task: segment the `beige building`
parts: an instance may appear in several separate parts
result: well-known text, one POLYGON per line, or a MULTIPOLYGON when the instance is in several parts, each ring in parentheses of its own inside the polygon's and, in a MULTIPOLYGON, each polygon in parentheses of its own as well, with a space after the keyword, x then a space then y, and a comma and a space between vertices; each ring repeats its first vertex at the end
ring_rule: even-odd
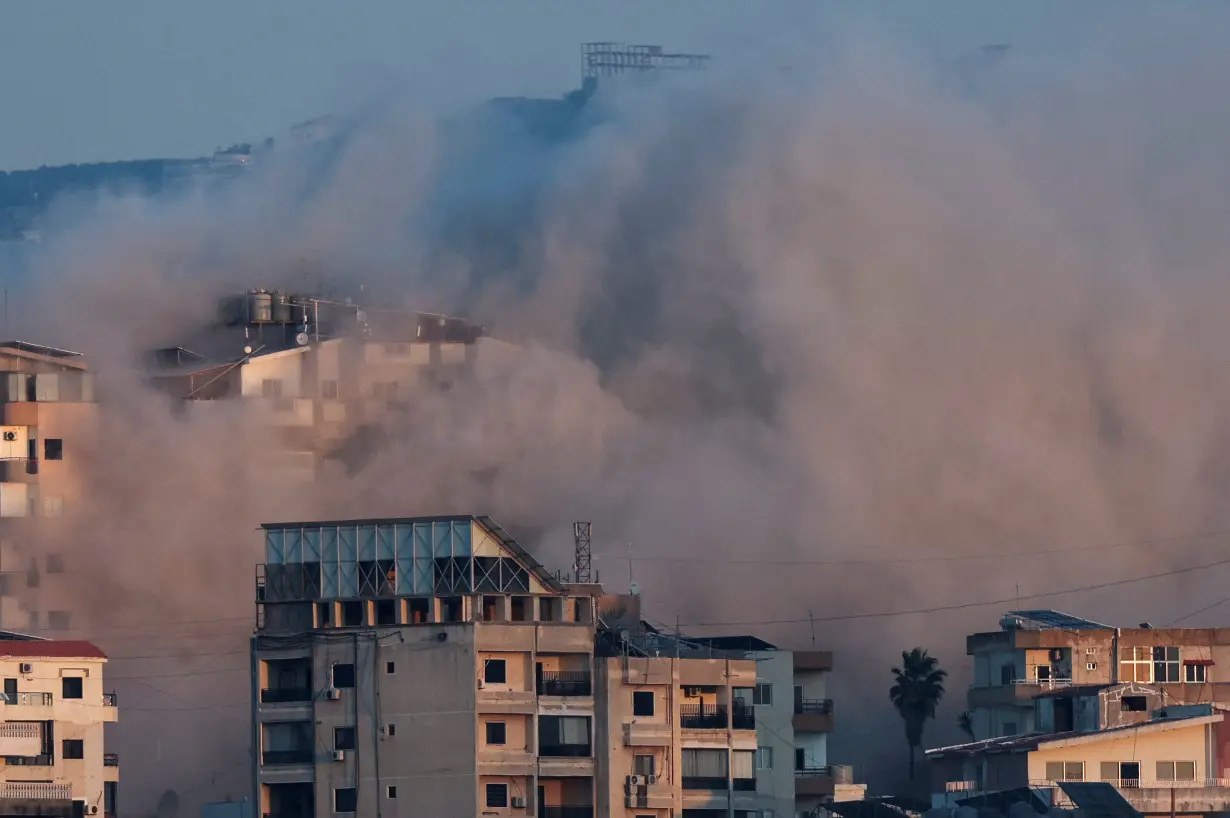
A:
POLYGON ((1033 699, 1040 694, 1076 685, 1136 682, 1158 686, 1171 704, 1219 703, 1230 704, 1230 679, 1220 680, 1217 668, 1230 666, 1230 628, 1116 628, 1054 611, 1011 611, 1000 619, 1000 630, 967 636, 967 653, 974 659, 974 679, 966 697, 975 739, 1027 734, 1036 731, 1033 699))
POLYGON ((91 643, 80 641, 48 641, 6 632, 0 634, 0 674, 4 687, 0 707, 0 805, 7 800, 38 802, 73 800, 82 803, 84 815, 116 815, 119 757, 105 750, 104 725, 119 720, 115 695, 105 692, 103 674, 106 656, 91 643))
MULTIPOLYGON (((707 645, 655 632, 639 619, 639 597, 604 595, 599 585, 562 582, 489 518, 464 516, 266 524, 266 563, 257 568, 258 631, 253 640, 254 801, 264 816, 290 818, 343 814, 532 816, 555 818, 706 816, 781 818, 795 813, 795 747, 782 747, 781 785, 758 769, 771 725, 758 661, 746 649, 707 645)), ((813 677, 831 668, 831 655, 806 653, 785 677, 804 680, 804 705, 825 690, 813 677)), ((822 734, 831 724, 831 706, 802 710, 810 731, 822 734)), ((826 759, 803 754, 819 763, 803 771, 833 792, 826 759)), ((786 723, 793 724, 792 684, 784 684, 779 700, 786 723)), ((775 658, 788 654, 761 643, 775 658)))
POLYGON ((1072 687, 1037 697, 1034 717, 1041 730, 1030 735, 995 738, 927 751, 932 773, 933 805, 953 807, 969 804, 994 804, 997 798, 1038 799, 1035 809, 1073 806, 1061 787, 1064 782, 1100 782, 1112 785, 1136 810, 1148 815, 1200 815, 1224 812, 1230 805, 1230 728, 1221 709, 1211 705, 1164 705, 1165 691, 1136 682, 1072 687))

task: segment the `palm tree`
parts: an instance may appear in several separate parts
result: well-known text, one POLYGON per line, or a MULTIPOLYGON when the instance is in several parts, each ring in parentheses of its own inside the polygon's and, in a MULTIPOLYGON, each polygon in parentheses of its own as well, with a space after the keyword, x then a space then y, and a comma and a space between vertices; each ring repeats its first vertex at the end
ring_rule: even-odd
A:
POLYGON ((938 666, 938 660, 920 648, 902 652, 902 665, 891 669, 896 681, 890 690, 890 699, 903 720, 909 749, 909 777, 912 782, 915 778, 915 750, 921 746, 925 722, 934 718, 937 706, 944 694, 944 680, 948 674, 938 666))
POLYGON ((958 719, 958 726, 961 731, 969 736, 971 741, 975 740, 975 735, 972 723, 972 713, 968 710, 959 714, 958 719))

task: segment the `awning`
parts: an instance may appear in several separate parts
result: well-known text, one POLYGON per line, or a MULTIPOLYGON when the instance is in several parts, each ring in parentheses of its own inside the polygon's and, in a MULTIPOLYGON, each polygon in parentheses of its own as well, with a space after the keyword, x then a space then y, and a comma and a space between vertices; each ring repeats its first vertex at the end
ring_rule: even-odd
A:
POLYGON ((1196 666, 1213 666, 1214 662, 1210 659, 1187 659, 1183 660, 1183 665, 1196 666))

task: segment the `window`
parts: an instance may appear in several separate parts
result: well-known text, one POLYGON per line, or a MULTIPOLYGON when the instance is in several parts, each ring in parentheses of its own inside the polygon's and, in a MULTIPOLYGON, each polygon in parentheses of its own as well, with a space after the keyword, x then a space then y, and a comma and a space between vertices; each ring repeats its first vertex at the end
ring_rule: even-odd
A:
POLYGON ((44 460, 63 460, 63 440, 58 438, 47 438, 44 442, 44 460))
POLYGON ((278 398, 282 397, 282 381, 277 379, 264 379, 262 382, 262 397, 267 398, 278 398))
POLYGON ((1206 666, 1202 664, 1190 664, 1185 666, 1185 671, 1184 680, 1188 683, 1202 683, 1206 682, 1206 666))
POLYGON ((1122 788, 1137 788, 1140 784, 1141 771, 1139 762, 1102 762, 1100 766, 1101 777, 1103 781, 1113 782, 1115 786, 1122 788))
POLYGON ((348 663, 342 664, 333 664, 332 671, 332 684, 334 688, 342 689, 355 687, 355 669, 353 664, 348 663))
POLYGON ((66 611, 48 611, 48 627, 53 630, 68 630, 70 626, 70 612, 66 611))
POLYGON ((1120 649, 1120 681, 1125 682, 1134 682, 1153 683, 1152 672, 1153 668, 1152 649, 1145 647, 1126 647, 1120 649))
POLYGON ((65 759, 84 759, 84 744, 83 740, 77 739, 65 739, 62 743, 62 757, 65 759))
POLYGON ((18 680, 15 678, 4 678, 4 695, 7 702, 11 704, 16 703, 18 691, 18 680))
POLYGON ((1156 766, 1156 778, 1159 782, 1164 781, 1195 781, 1196 765, 1194 761, 1157 761, 1156 766))
POLYGON ((62 698, 67 699, 79 699, 83 698, 83 679, 80 677, 64 677, 62 680, 62 698))
POLYGON ((390 799, 397 799, 397 787, 392 785, 387 787, 387 797, 390 799))
POLYGON ((1012 736, 1017 734, 1018 730, 1017 723, 1013 722, 1003 722, 1003 734, 1006 736, 1012 736))
POLYGON ((51 496, 43 498, 43 516, 48 517, 58 517, 62 515, 63 505, 63 498, 51 496))
POLYGON ((390 723, 386 725, 386 736, 392 737, 396 735, 396 724, 390 723))
POLYGON ((507 679, 506 674, 506 660, 502 659, 488 659, 484 661, 484 682, 488 684, 505 684, 507 679))
POLYGON ((395 663, 391 661, 386 663, 386 673, 391 675, 395 673, 395 663))
POLYGON ((508 804, 508 784, 504 783, 491 783, 486 785, 485 795, 486 807, 491 808, 507 808, 508 804))
POLYGON ((1047 762, 1045 766, 1045 776, 1048 781, 1084 781, 1084 767, 1083 762, 1060 762, 1047 762))
POLYGON ((1147 696, 1124 696, 1121 700, 1121 710, 1124 712, 1147 712, 1148 708, 1147 696))
POLYGON ((334 812, 355 812, 357 808, 357 792, 355 788, 339 788, 333 790, 334 812))
POLYGON ((104 815, 116 815, 117 797, 118 782, 104 782, 104 815))
POLYGON ((502 722, 486 722, 486 744, 496 746, 502 746, 506 744, 506 723, 502 722))
POLYGON ((633 712, 634 716, 653 716, 655 711, 654 700, 654 695, 652 691, 634 691, 633 696, 633 712))
POLYGON ((334 750, 352 750, 356 748, 356 736, 354 727, 334 727, 334 750))
POLYGON ((807 769, 806 764, 806 752, 804 748, 795 748, 795 770, 802 770, 807 769))
POLYGON ((321 397, 328 400, 334 400, 338 398, 338 381, 334 380, 323 380, 320 385, 321 397))
POLYGON ((1035 680, 1039 682, 1049 682, 1051 679, 1051 667, 1047 665, 1039 665, 1035 667, 1035 680))
POLYGON ((645 754, 639 754, 634 756, 634 774, 640 776, 651 776, 655 774, 655 760, 653 755, 645 754))
POLYGON ((1000 684, 1005 686, 1012 685, 1015 676, 1014 665, 1006 664, 1001 666, 1000 684))
POLYGON ((761 770, 765 770, 772 769, 773 765, 773 748, 770 746, 762 746, 757 749, 756 769, 761 770))
POLYGON ((1097 665, 1093 662, 1088 662, 1086 665, 1086 671, 1092 671, 1096 670, 1097 665))
POLYGON ((772 706, 772 685, 768 683, 757 683, 754 691, 753 700, 753 704, 759 705, 772 706))
POLYGON ((726 790, 729 769, 727 749, 702 749, 682 748, 682 769, 681 782, 683 790, 726 790))
POLYGON ((1180 681, 1179 647, 1155 647, 1153 651, 1153 665, 1154 683, 1176 683, 1180 681))
POLYGON ((63 557, 61 554, 53 553, 47 555, 46 562, 46 572, 49 574, 59 574, 65 572, 63 557))

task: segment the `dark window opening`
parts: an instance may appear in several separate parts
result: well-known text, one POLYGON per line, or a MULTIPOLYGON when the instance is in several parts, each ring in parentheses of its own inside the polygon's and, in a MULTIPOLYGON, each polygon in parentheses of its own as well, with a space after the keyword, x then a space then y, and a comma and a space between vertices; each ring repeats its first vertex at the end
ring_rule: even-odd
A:
POLYGON ((317 604, 316 608, 317 612, 317 627, 322 628, 332 626, 333 602, 322 602, 317 604))
POLYGON ((390 674, 390 675, 395 673, 395 663, 391 661, 386 662, 386 674, 390 674))
POLYGON ((334 812, 355 812, 357 808, 357 790, 354 788, 340 788, 334 790, 334 812))
POLYGON ((1147 697, 1143 696, 1124 696, 1121 700, 1122 711, 1127 712, 1147 712, 1147 697))
POLYGON ((356 745, 355 727, 334 727, 334 750, 354 750, 356 745))
POLYGON ((497 784, 487 784, 485 790, 485 801, 488 808, 508 808, 508 785, 503 783, 497 784))
POLYGON ((463 607, 461 598, 454 597, 440 598, 441 622, 458 622, 462 621, 462 613, 463 607))
POLYGON ((397 624, 397 612, 398 600, 386 599, 376 601, 376 625, 392 625, 397 624))
POLYGON ((397 799, 397 787, 393 785, 389 785, 387 788, 387 797, 390 799, 397 799))
POLYGON ((44 440, 44 460, 54 460, 58 461, 63 459, 63 440, 58 438, 49 438, 44 440))
POLYGON ((361 601, 346 601, 342 603, 342 625, 349 627, 361 626, 366 624, 365 609, 365 603, 361 601))
POLYGON ((15 705, 18 693, 18 680, 15 678, 6 678, 4 681, 4 695, 8 703, 15 705))
POLYGON ((396 725, 393 723, 389 723, 386 727, 386 734, 391 737, 396 735, 396 725))
POLYGON ((532 621, 532 597, 516 596, 511 599, 511 621, 520 622, 532 621))
POLYGON ((490 684, 505 684, 507 679, 506 672, 506 660, 502 659, 488 659, 484 661, 484 682, 490 684))
POLYGON ((482 608, 483 612, 482 617, 484 621, 503 621, 502 597, 488 595, 482 597, 482 608))
POLYGON ((77 739, 65 739, 62 743, 62 757, 65 759, 84 759, 84 744, 83 740, 77 739))
POLYGON ((486 722, 486 744, 492 745, 502 746, 506 744, 506 724, 503 722, 486 722))
POLYGON ((1001 670, 1000 679, 1001 685, 1007 686, 1012 684, 1014 680, 1014 666, 1009 664, 1001 665, 1001 670))
POLYGON ((562 600, 554 597, 541 597, 539 601, 540 613, 540 620, 544 622, 558 622, 562 621, 562 600))
POLYGON ((633 706, 634 716, 654 716, 654 695, 652 691, 635 691, 633 694, 633 706))
POLYGON ((634 756, 634 774, 642 776, 651 776, 655 774, 655 759, 653 755, 645 754, 639 754, 634 756))
POLYGON ((83 698, 83 679, 80 677, 64 677, 62 680, 62 698, 67 699, 79 699, 83 698))
POLYGON ((582 597, 573 599, 573 621, 581 623, 590 623, 592 618, 592 604, 590 598, 586 597, 582 597))
POLYGON ((332 683, 334 688, 342 689, 355 687, 355 669, 354 665, 349 663, 341 664, 333 664, 332 671, 332 683))
POLYGON ((65 570, 63 557, 61 554, 53 553, 46 556, 46 572, 49 574, 63 574, 65 570))

